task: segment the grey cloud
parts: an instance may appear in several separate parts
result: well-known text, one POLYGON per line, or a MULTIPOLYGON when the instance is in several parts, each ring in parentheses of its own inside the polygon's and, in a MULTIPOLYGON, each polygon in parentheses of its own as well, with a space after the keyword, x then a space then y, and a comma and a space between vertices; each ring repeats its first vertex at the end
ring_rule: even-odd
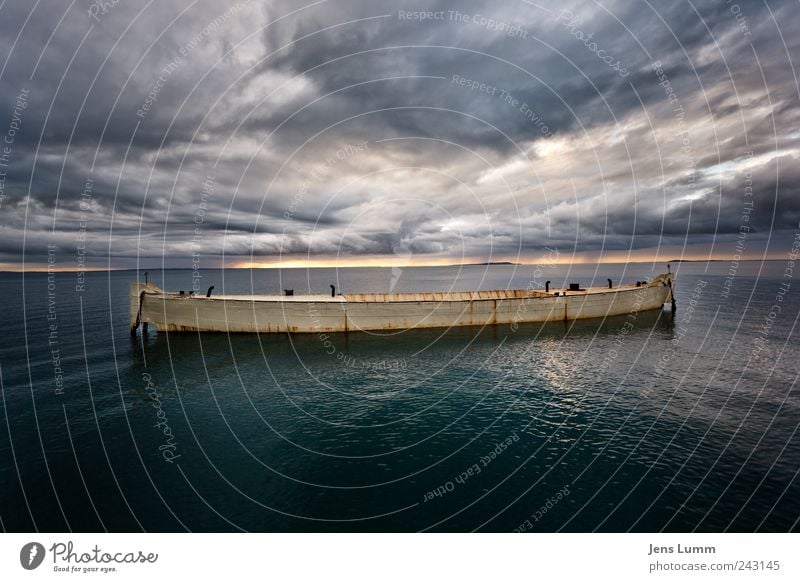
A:
POLYGON ((0 80, 0 134, 5 133, 19 88, 31 88, 31 97, 10 155, 0 209, 0 256, 5 263, 42 255, 42 241, 53 240, 69 253, 79 220, 79 196, 88 175, 95 181, 89 245, 93 260, 126 263, 138 254, 184 265, 190 257, 197 208, 204 203, 202 250, 207 254, 274 258, 279 253, 304 254, 391 255, 401 242, 416 256, 473 256, 534 250, 555 242, 582 250, 655 246, 662 240, 708 243, 716 237, 733 237, 741 221, 742 152, 778 157, 755 168, 754 237, 797 227, 798 90, 789 63, 798 61, 798 12, 790 2, 738 2, 750 33, 745 35, 725 2, 695 2, 700 17, 686 5, 562 2, 545 12, 523 2, 389 2, 333 1, 304 9, 291 2, 249 2, 206 33, 202 32, 229 7, 210 2, 155 3, 121 2, 95 23, 87 16, 88 3, 55 3, 46 9, 11 0, 0 9, 0 53, 10 57, 0 80), (679 98, 691 144, 690 156, 681 152, 675 111, 650 64, 661 60, 671 88, 679 98), (398 19, 398 9, 444 11, 445 19, 419 22, 398 19), (477 14, 516 26, 526 34, 509 35, 472 20, 477 14), (453 74, 508 92, 510 99, 453 83, 453 74), (625 77, 605 64, 576 31, 629 69, 625 77), (581 19, 572 30, 557 18, 564 9, 581 19), (335 158, 343 147, 367 142, 366 151, 335 158), (213 173, 215 193, 203 201, 202 180, 213 173), (685 187, 689 157, 699 179, 690 191, 685 187), (415 197, 437 203, 438 207, 395 202, 415 197), (468 15, 467 23, 450 20, 448 9, 468 15), (138 115, 150 94, 155 97, 145 115, 138 115), (176 62, 188 42, 194 47, 176 62), (539 117, 525 116, 522 104, 539 117))

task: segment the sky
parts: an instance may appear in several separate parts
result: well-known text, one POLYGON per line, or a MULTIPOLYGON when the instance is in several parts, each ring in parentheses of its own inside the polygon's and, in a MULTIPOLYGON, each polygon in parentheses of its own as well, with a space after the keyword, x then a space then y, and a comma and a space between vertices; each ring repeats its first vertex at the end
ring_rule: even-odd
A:
POLYGON ((310 3, 281 1, 5 0, 0 9, 0 270, 186 267, 424 265, 503 261, 533 264, 556 249, 561 261, 665 261, 679 258, 724 260, 781 258, 791 251, 800 219, 800 86, 798 82, 800 9, 789 1, 596 2, 318 0, 310 3))

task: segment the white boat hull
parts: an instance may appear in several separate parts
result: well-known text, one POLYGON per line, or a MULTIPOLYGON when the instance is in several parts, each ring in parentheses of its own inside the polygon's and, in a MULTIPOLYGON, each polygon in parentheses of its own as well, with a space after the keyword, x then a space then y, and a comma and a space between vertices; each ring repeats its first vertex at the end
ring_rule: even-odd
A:
POLYGON ((154 325, 158 330, 173 332, 311 333, 498 325, 597 318, 661 309, 672 297, 673 274, 663 274, 640 286, 628 285, 615 288, 594 288, 578 291, 553 290, 549 292, 521 290, 474 292, 384 294, 347 294, 334 296, 225 295, 208 297, 164 292, 153 285, 131 283, 131 330, 133 334, 140 324, 154 325))

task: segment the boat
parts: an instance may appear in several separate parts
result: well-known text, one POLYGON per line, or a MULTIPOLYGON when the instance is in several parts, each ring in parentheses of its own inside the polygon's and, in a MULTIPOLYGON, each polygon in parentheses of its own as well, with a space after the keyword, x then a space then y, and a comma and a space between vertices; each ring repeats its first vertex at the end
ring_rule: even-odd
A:
POLYGON ((615 286, 609 278, 607 286, 583 288, 578 284, 570 284, 568 288, 551 289, 548 281, 543 289, 410 293, 338 293, 332 284, 330 295, 296 295, 287 290, 285 294, 215 295, 211 286, 205 295, 185 292, 166 292, 149 282, 135 282, 130 284, 130 323, 132 336, 140 328, 145 332, 151 324, 159 331, 176 332, 271 333, 320 333, 500 325, 599 318, 660 309, 669 301, 675 307, 673 293, 674 275, 669 271, 650 280, 615 286))

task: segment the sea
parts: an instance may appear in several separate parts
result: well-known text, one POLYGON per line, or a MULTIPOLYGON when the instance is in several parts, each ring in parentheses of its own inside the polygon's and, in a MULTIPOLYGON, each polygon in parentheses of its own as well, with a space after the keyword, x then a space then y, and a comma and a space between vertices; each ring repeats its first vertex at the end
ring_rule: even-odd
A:
MULTIPOLYGON (((76 273, 0 273, 0 529, 15 532, 228 532, 473 532, 752 532, 797 530, 800 517, 800 394, 798 390, 800 275, 788 261, 674 262, 676 309, 565 323, 341 334, 169 334, 153 329, 132 338, 129 332, 129 283, 144 279, 141 270, 76 273)), ((149 281, 169 290, 215 287, 214 293, 328 293, 331 283, 341 292, 481 290, 551 286, 633 283, 666 271, 664 263, 554 265, 481 265, 445 267, 186 270, 149 270, 149 281)))

